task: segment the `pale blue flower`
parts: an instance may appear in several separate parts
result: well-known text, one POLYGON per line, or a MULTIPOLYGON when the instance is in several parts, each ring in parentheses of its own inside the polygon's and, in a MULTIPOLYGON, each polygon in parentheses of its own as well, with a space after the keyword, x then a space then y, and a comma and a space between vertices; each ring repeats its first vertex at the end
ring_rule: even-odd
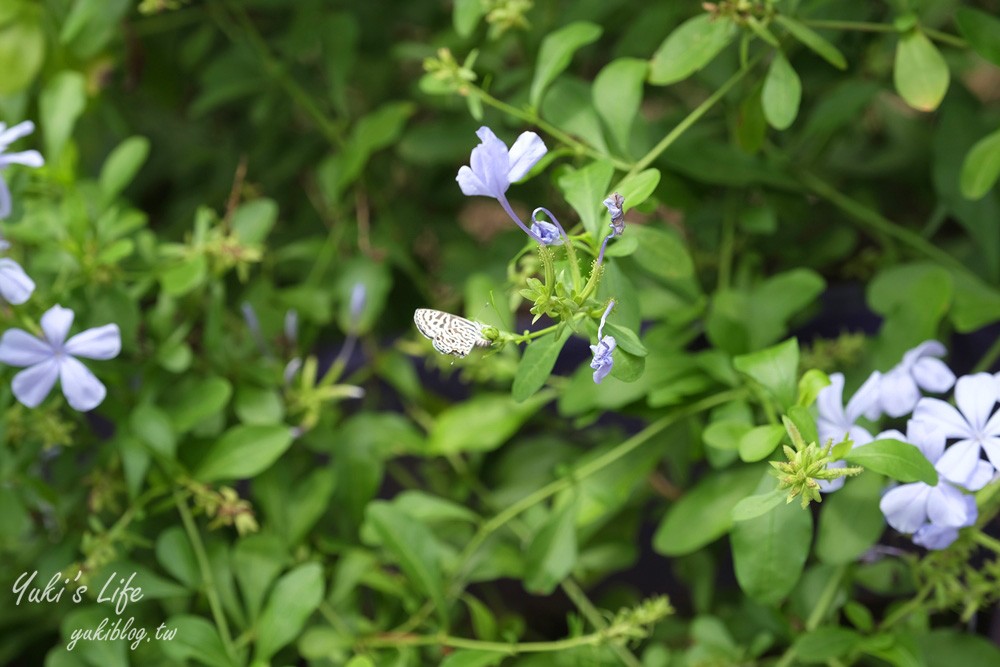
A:
POLYGON ((996 379, 988 373, 979 373, 959 378, 955 386, 954 396, 957 408, 942 400, 924 397, 919 401, 914 411, 914 418, 925 422, 940 429, 946 438, 960 439, 948 448, 939 461, 939 469, 945 471, 950 479, 966 480, 974 475, 980 460, 980 453, 984 452, 994 468, 1000 469, 1000 411, 993 411, 1000 396, 996 379))
MULTIPOLYGON (((830 374, 830 384, 819 391, 816 402, 818 411, 817 427, 820 443, 824 444, 831 439, 836 444, 848 438, 857 446, 862 446, 873 441, 873 437, 867 430, 856 423, 879 399, 878 389, 881 377, 880 373, 874 372, 850 399, 845 407, 843 403, 844 375, 840 373, 830 374)), ((832 492, 842 487, 845 481, 842 476, 833 480, 817 480, 822 492, 832 492)), ((828 466, 834 468, 846 467, 846 462, 838 461, 828 466)))
POLYGON ((989 482, 993 474, 993 467, 985 461, 979 461, 972 476, 964 479, 950 478, 948 470, 942 470, 938 465, 945 450, 945 437, 943 432, 934 425, 915 420, 909 420, 905 437, 897 431, 889 431, 879 435, 879 439, 890 438, 913 444, 935 467, 939 476, 938 484, 934 486, 921 482, 902 484, 891 489, 881 498, 880 507, 890 526, 903 533, 915 533, 928 522, 941 527, 957 528, 972 525, 978 516, 975 500, 961 489, 977 491, 989 482))
POLYGON ((940 342, 931 340, 923 343, 905 353, 901 362, 882 376, 878 405, 866 415, 871 419, 877 419, 881 412, 895 418, 911 413, 922 396, 921 390, 934 393, 942 393, 951 389, 955 382, 955 375, 938 357, 946 355, 946 349, 940 342))
POLYGON ((528 172, 546 153, 547 149, 540 137, 533 132, 523 132, 510 149, 487 127, 483 126, 476 132, 482 142, 472 150, 470 157, 470 166, 461 166, 456 178, 463 193, 468 196, 486 196, 496 198, 508 214, 524 232, 539 243, 543 243, 542 238, 529 229, 512 210, 505 194, 511 183, 524 177, 528 172))
POLYGON ((364 283, 358 282, 353 285, 350 298, 349 310, 351 322, 355 325, 358 324, 367 302, 367 288, 364 283))
POLYGON ((914 543, 927 549, 932 550, 941 550, 946 548, 952 544, 958 537, 958 529, 954 527, 942 526, 928 523, 923 526, 913 534, 912 539, 914 543))
POLYGON ((10 304, 18 305, 26 302, 35 289, 35 284, 18 263, 10 258, 0 258, 0 296, 10 304))
POLYGON ((15 396, 21 403, 31 408, 38 406, 50 392, 58 378, 61 383, 62 390, 71 407, 80 411, 89 411, 98 406, 106 396, 106 388, 76 357, 101 360, 111 359, 119 354, 121 347, 120 331, 116 324, 110 324, 84 331, 66 340, 75 315, 72 310, 55 305, 42 315, 41 324, 44 337, 40 339, 23 330, 15 328, 5 331, 0 341, 0 362, 17 367, 26 367, 13 378, 12 389, 15 396))
POLYGON ((35 128, 34 124, 30 121, 25 121, 8 129, 5 123, 0 122, 0 219, 4 219, 10 214, 12 207, 10 192, 6 183, 2 176, 2 171, 11 164, 19 164, 36 168, 44 165, 44 160, 38 151, 34 150, 12 153, 5 152, 9 145, 18 139, 31 134, 35 128))
POLYGON ((611 335, 603 336, 603 331, 608 315, 615 305, 615 301, 611 300, 604 312, 600 321, 598 332, 598 344, 589 346, 594 356, 590 366, 594 370, 593 377, 594 382, 598 384, 611 372, 613 365, 613 359, 612 354, 617 345, 615 338, 611 335))

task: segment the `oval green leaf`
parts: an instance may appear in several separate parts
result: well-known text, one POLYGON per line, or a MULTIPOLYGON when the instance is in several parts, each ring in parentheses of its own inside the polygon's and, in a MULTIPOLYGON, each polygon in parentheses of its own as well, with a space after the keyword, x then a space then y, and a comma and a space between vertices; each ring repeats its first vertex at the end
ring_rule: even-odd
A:
POLYGON ((1000 176, 1000 130, 997 130, 977 142, 968 153, 963 163, 961 172, 960 181, 961 190, 964 197, 974 200, 980 199, 986 195, 997 181, 1000 176))
POLYGON ((292 441, 291 429, 284 425, 239 425, 230 429, 210 448, 198 467, 194 476, 201 481, 210 481, 253 477, 269 467, 288 449, 292 441))
POLYGON ((968 7, 960 7, 956 12, 955 18, 959 31, 973 49, 982 57, 995 65, 1000 66, 1000 18, 982 11, 968 7))
POLYGON ((844 71, 847 67, 846 60, 840 51, 817 33, 803 24, 785 15, 777 14, 774 20, 784 28, 797 40, 813 51, 835 67, 844 71))
POLYGON ((765 117, 769 124, 776 129, 783 130, 791 126, 797 116, 801 97, 801 82, 798 76, 784 55, 778 52, 772 61, 765 80, 762 92, 762 103, 765 117))
POLYGON ((557 334, 547 336, 529 343, 526 347, 513 382, 512 395, 515 401, 522 402, 537 392, 546 382, 565 343, 573 332, 567 327, 557 334))
POLYGON ((920 30, 914 30, 901 36, 896 51, 894 70, 894 81, 897 92, 911 107, 923 111, 932 111, 938 107, 948 88, 950 76, 946 62, 934 44, 920 30))
POLYGON ((705 66, 729 44, 736 32, 735 26, 730 20, 719 20, 707 14, 702 14, 686 21, 672 31, 654 54, 650 63, 649 82, 654 85, 667 85, 684 79, 705 66))
POLYGON ((647 73, 648 61, 632 58, 619 58, 606 65, 595 78, 592 90, 594 108, 605 123, 606 127, 619 148, 627 152, 632 125, 637 116, 643 93, 643 86, 647 73))
POLYGON ((845 457, 848 462, 885 475, 904 483, 921 481, 933 487, 939 482, 936 470, 924 455, 913 445, 893 439, 876 440, 866 445, 853 447, 845 457))
POLYGON ((603 30, 598 24, 578 20, 548 35, 543 41, 539 50, 535 75, 531 85, 529 99, 532 106, 538 108, 546 88, 556 77, 568 67, 575 52, 584 46, 594 42, 601 36, 603 30))

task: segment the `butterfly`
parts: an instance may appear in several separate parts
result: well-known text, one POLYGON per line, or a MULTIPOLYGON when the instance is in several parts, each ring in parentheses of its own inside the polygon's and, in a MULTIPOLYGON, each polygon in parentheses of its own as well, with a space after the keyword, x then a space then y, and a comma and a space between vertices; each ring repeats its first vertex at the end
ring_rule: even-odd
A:
POLYGON ((431 340, 435 349, 442 354, 452 354, 464 358, 475 346, 488 347, 493 343, 482 335, 483 325, 449 313, 431 309, 416 309, 414 313, 414 323, 422 335, 431 340))

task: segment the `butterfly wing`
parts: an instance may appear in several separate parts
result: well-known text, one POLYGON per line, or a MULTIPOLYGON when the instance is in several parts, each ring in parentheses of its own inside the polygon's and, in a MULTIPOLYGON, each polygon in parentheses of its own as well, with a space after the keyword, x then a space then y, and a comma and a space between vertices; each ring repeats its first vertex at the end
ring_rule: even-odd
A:
POLYGON ((443 354, 449 354, 465 357, 476 346, 490 346, 490 341, 482 337, 482 326, 476 323, 461 317, 440 311, 429 309, 417 309, 414 314, 414 322, 421 334, 430 340, 437 351, 443 354))

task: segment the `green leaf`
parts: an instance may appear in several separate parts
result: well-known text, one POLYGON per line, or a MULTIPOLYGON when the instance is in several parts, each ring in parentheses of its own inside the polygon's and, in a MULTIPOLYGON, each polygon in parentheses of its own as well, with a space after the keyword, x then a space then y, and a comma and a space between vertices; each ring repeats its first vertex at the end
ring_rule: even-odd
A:
MULTIPOLYGON (((735 523, 730 536, 736 578, 742 590, 750 597, 761 602, 772 604, 778 603, 794 589, 805 564, 812 538, 812 513, 802 509, 798 503, 786 503, 759 517, 735 523)), ((767 474, 757 487, 758 492, 773 488, 774 478, 767 474)))
POLYGON ((643 94, 643 85, 648 71, 648 61, 631 58, 618 58, 607 65, 595 76, 593 87, 593 104, 619 148, 627 153, 632 125, 637 116, 643 94))
POLYGON ((568 203, 574 208, 585 228, 593 238, 598 239, 602 237, 601 229, 603 222, 602 210, 606 215, 606 208, 601 204, 607 196, 614 169, 611 164, 597 161, 579 170, 567 166, 561 170, 556 178, 556 183, 568 203))
POLYGON ((659 170, 654 168, 648 168, 639 173, 624 179, 619 185, 617 191, 624 197, 623 212, 626 212, 644 203, 654 192, 661 179, 661 174, 659 170))
POLYGON ((846 564, 855 562, 861 555, 878 541, 885 528, 885 520, 878 505, 885 487, 884 478, 880 475, 867 473, 849 479, 842 489, 824 499, 822 511, 819 516, 815 554, 822 562, 830 564, 846 564))
POLYGON ((324 595, 324 584, 322 567, 319 563, 311 562, 302 565, 285 574, 277 581, 257 624, 256 660, 267 661, 280 649, 294 640, 302 631, 309 618, 319 605, 324 595))
POLYGON ((284 402, 277 390, 264 388, 251 385, 243 385, 238 388, 234 404, 234 411, 242 423, 247 424, 269 425, 278 424, 285 418, 285 407, 284 402))
POLYGON ((271 466, 288 448, 292 442, 291 428, 284 425, 263 426, 259 425, 238 425, 229 429, 219 440, 209 447, 194 476, 201 481, 212 481, 253 477, 271 466))
POLYGON ((923 111, 932 111, 938 107, 948 88, 950 75, 946 62, 932 42, 918 29, 900 36, 896 51, 894 70, 894 81, 897 92, 911 107, 923 111))
POLYGON ((693 262, 683 242, 672 232, 647 226, 633 226, 627 228, 626 233, 637 237, 639 246, 632 256, 641 267, 653 275, 668 279, 686 278, 692 276, 694 267, 693 262))
POLYGON ((775 489, 766 493, 749 496, 741 500, 732 510, 732 518, 734 522, 746 521, 763 515, 769 512, 774 508, 786 502, 787 496, 787 491, 779 489, 775 489))
POLYGON ((70 70, 64 70, 51 78, 46 84, 39 96, 39 112, 45 140, 45 154, 50 161, 56 161, 61 154, 65 144, 72 135, 73 129, 86 104, 85 78, 81 73, 70 70))
POLYGON ((529 99, 531 106, 537 108, 541 103, 545 90, 556 77, 568 67, 575 52, 581 48, 598 40, 604 31, 598 24, 582 21, 576 21, 547 35, 541 44, 537 59, 537 66, 530 90, 529 99))
POLYGON ((529 592, 541 595, 550 595, 561 581, 570 574, 577 560, 576 518, 577 506, 575 502, 570 502, 560 509, 553 512, 526 548, 524 585, 529 592))
POLYGON ((533 395, 543 386, 548 378, 565 343, 573 333, 569 327, 565 327, 561 332, 534 340, 526 346, 514 379, 512 389, 512 396, 516 402, 521 402, 533 395))
POLYGON ((176 402, 165 406, 164 410, 177 433, 185 433, 206 420, 222 411, 227 405, 232 394, 232 385, 224 377, 210 376, 205 378, 192 380, 183 384, 176 394, 176 402))
POLYGON ((452 22, 456 32, 459 36, 464 38, 468 37, 472 34, 485 12, 485 8, 484 3, 480 0, 455 0, 453 4, 453 11, 452 22))
POLYGON ((518 402, 510 396, 494 394, 481 395, 450 407, 439 414, 430 432, 427 446, 429 454, 442 455, 476 451, 490 451, 498 447, 517 431, 520 426, 544 404, 553 398, 549 392, 541 392, 522 402, 518 402))
POLYGON ((955 18, 961 34, 968 42, 972 49, 985 59, 995 65, 1000 66, 1000 18, 980 10, 969 7, 958 7, 955 18))
POLYGON ((130 431, 160 456, 173 461, 176 452, 177 436, 169 417, 163 410, 149 403, 142 403, 134 408, 129 417, 130 431))
POLYGON ((233 213, 231 222, 233 231, 241 243, 248 245, 262 244, 278 220, 278 205, 274 200, 266 198, 260 198, 241 204, 233 213))
POLYGON ((193 660, 199 664, 211 667, 229 667, 235 664, 228 655, 214 624, 199 616, 187 615, 171 616, 165 623, 167 628, 177 632, 170 641, 158 641, 153 639, 167 656, 178 663, 193 660))
POLYGON ((160 533, 157 539, 155 547, 156 558, 163 569, 190 589, 193 589, 200 585, 202 579, 194 552, 183 529, 178 525, 174 525, 160 533))
POLYGON ((724 19, 716 19, 707 14, 702 14, 686 21, 676 28, 664 41, 654 54, 650 63, 649 82, 654 85, 667 85, 684 79, 705 66, 730 43, 736 32, 735 23, 724 19))
POLYGON ((12 95, 25 89, 33 82, 44 61, 46 48, 45 32, 42 23, 41 6, 33 7, 27 3, 19 3, 22 9, 14 19, 0 24, 0 70, 3 74, 0 78, 0 95, 12 95))
POLYGON ((275 579, 284 568, 288 555, 281 539, 273 534, 259 533, 240 539, 232 549, 232 567, 247 612, 251 620, 256 620, 263 606, 265 597, 275 579))
POLYGON ((208 273, 208 264, 204 255, 199 254, 185 259, 179 263, 175 263, 161 272, 159 279, 163 291, 170 296, 182 296, 202 285, 206 280, 208 273))
POLYGON ((736 369, 752 378, 770 392, 785 410, 794 403, 799 359, 799 350, 797 339, 791 338, 782 343, 760 351, 733 358, 733 364, 736 369))
POLYGON ((729 531, 733 524, 732 510, 739 501, 752 493, 759 483, 764 470, 761 466, 742 466, 712 474, 701 481, 692 489, 683 494, 679 500, 668 509, 653 538, 654 550, 663 555, 676 556, 691 553, 712 542, 729 531))
POLYGON ((773 18, 776 22, 788 31, 793 37, 840 70, 844 70, 848 67, 845 58, 837 48, 814 31, 803 24, 783 14, 778 14, 773 18))
POLYGON ((961 172, 960 181, 961 190, 964 197, 974 200, 981 199, 990 191, 1000 175, 1000 130, 997 130, 977 142, 968 153, 963 163, 961 172))
POLYGON ((501 664, 503 660, 507 657, 504 653, 495 651, 459 650, 449 655, 441 662, 440 667, 495 667, 501 664))
POLYGON ((829 376, 824 372, 817 369, 810 369, 803 374, 798 383, 797 399, 796 404, 802 407, 807 407, 813 404, 818 396, 818 394, 822 389, 830 384, 829 376))
POLYGON ((648 355, 648 351, 641 341, 636 333, 629 329, 611 322, 606 322, 604 330, 607 336, 609 334, 615 338, 617 346, 627 352, 635 356, 644 357, 648 355))
POLYGON ((800 635, 796 639, 792 647, 797 661, 808 664, 828 664, 851 654, 862 641, 862 637, 856 632, 846 628, 833 626, 818 628, 800 635))
POLYGON ((610 376, 627 383, 635 382, 641 377, 645 369, 645 358, 632 354, 625 349, 616 347, 612 354, 613 356, 613 364, 610 376))
POLYGON ((938 484, 938 476, 933 466, 917 447, 907 443, 892 439, 882 439, 865 445, 852 448, 845 458, 849 463, 862 466, 871 471, 880 473, 904 483, 920 481, 932 486, 938 484))
POLYGON ((951 310, 950 317, 957 331, 961 333, 969 333, 1000 319, 1000 293, 973 275, 965 271, 952 271, 951 275, 955 285, 954 298, 954 305, 951 310))
POLYGON ((770 125, 776 129, 783 130, 791 126, 797 116, 801 97, 801 82, 798 76, 788 61, 782 53, 776 52, 768 70, 762 92, 762 103, 765 117, 770 125))
POLYGON ((1000 647, 982 636, 948 628, 941 628, 918 634, 917 640, 921 653, 927 660, 927 667, 950 667, 954 665, 965 665, 972 666, 1000 664, 1000 647))
POLYGON ((780 425, 764 425, 752 429, 741 437, 738 449, 740 458, 745 462, 756 462, 769 456, 785 435, 785 428, 780 425))
POLYGON ((110 202, 133 180, 148 156, 150 148, 149 140, 140 136, 133 136, 120 143, 109 155, 102 166, 99 178, 99 185, 105 202, 110 202))
POLYGON ((442 620, 447 621, 447 607, 444 595, 444 588, 439 564, 440 546, 433 535, 427 527, 388 503, 381 501, 374 501, 367 506, 366 521, 370 523, 385 549, 390 552, 410 582, 419 590, 430 598, 442 620))

